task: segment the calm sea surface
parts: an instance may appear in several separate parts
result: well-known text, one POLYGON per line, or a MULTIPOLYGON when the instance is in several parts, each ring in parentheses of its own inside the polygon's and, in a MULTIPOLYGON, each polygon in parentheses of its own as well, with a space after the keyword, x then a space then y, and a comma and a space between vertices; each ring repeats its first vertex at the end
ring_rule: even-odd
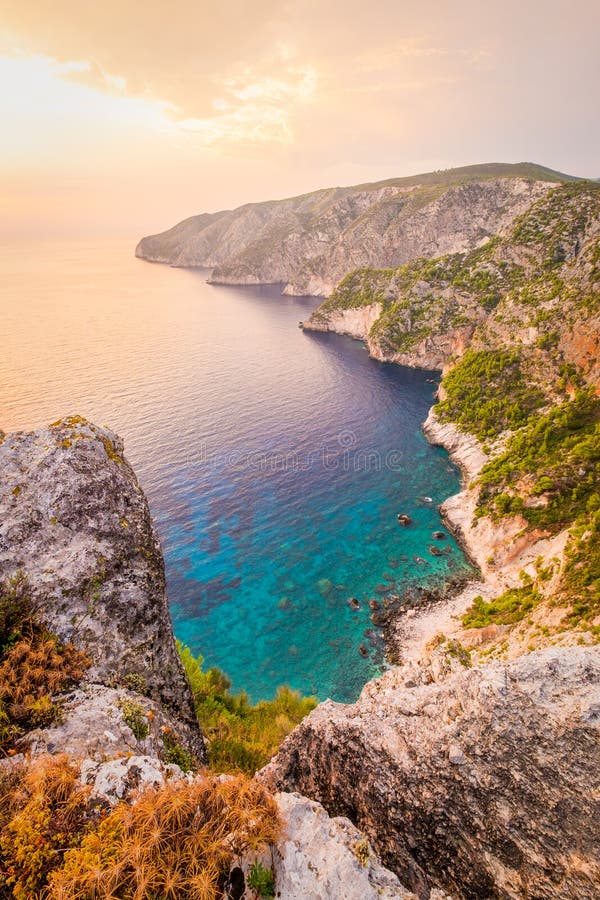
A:
POLYGON ((126 453, 147 493, 164 549, 176 635, 230 675, 235 688, 245 688, 253 699, 268 698, 282 682, 323 699, 353 700, 366 680, 381 671, 383 661, 367 600, 420 582, 440 583, 467 565, 451 537, 441 545, 452 549, 443 557, 430 556, 431 532, 442 527, 435 505, 459 488, 458 474, 443 451, 429 446, 420 431, 435 389, 425 374, 374 362, 361 343, 340 336, 303 333, 297 326, 319 301, 281 297, 278 288, 232 288, 206 285, 206 272, 172 269, 134 259, 134 241, 4 245, 0 258, 0 428, 28 430, 69 414, 81 414, 118 432, 125 439, 126 453), (406 530, 395 521, 398 512, 409 512, 415 524, 406 530), (347 603, 352 596, 362 603, 356 612, 347 603), (370 650, 366 658, 359 653, 361 643, 370 650))

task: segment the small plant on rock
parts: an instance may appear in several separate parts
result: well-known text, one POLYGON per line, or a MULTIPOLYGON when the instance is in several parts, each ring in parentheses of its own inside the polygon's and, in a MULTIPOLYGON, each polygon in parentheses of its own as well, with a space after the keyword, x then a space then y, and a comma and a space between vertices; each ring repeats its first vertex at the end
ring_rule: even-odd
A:
POLYGON ((247 878, 247 885, 254 893, 256 898, 261 898, 261 900, 269 900, 275 896, 275 879, 272 869, 264 867, 258 859, 251 864, 247 878))
POLYGON ((119 704, 125 724, 129 727, 138 741, 145 740, 149 732, 149 728, 145 712, 141 704, 131 700, 121 700, 119 704))
POLYGON ((165 726, 162 732, 163 752, 163 758, 166 763, 177 765, 184 772, 191 771, 194 767, 194 761, 192 756, 177 740, 170 729, 165 726))
POLYGON ((371 853, 368 841, 364 838, 354 842, 350 848, 360 865, 366 867, 369 862, 371 853))

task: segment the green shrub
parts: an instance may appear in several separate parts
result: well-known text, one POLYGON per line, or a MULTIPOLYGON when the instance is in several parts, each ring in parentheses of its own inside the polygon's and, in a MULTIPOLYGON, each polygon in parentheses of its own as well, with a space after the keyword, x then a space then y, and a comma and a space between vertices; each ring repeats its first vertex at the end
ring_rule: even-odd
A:
POLYGON ((600 614, 600 512, 596 511, 580 518, 572 531, 570 540, 566 549, 566 563, 561 582, 560 591, 564 600, 572 607, 567 619, 574 625, 584 625, 600 614))
POLYGON ((138 741, 143 741, 148 735, 149 731, 149 727, 146 714, 142 706, 134 701, 130 700, 123 700, 118 704, 122 712, 123 720, 131 730, 138 741))
POLYGON ((542 393, 523 372, 520 354, 516 351, 501 350, 491 351, 478 351, 468 350, 457 365, 446 376, 443 383, 446 399, 436 405, 435 410, 441 420, 454 422, 462 429, 475 435, 481 440, 495 437, 507 429, 513 430, 525 424, 545 400, 542 393))
POLYGON ((192 689, 198 721, 209 741, 209 764, 213 770, 221 772, 241 772, 252 774, 268 762, 289 732, 316 706, 317 702, 314 697, 303 697, 297 692, 285 687, 278 688, 275 699, 252 705, 244 692, 236 694, 230 692, 231 683, 223 672, 215 668, 204 671, 202 667, 202 657, 194 657, 188 648, 179 643, 178 648, 192 689))
POLYGON ((264 898, 264 900, 269 900, 275 896, 275 880, 273 870, 265 867, 257 859, 250 867, 247 879, 247 885, 255 894, 259 898, 264 898))
POLYGON ((521 587, 508 590, 502 595, 487 602, 480 596, 475 598, 472 605, 463 616, 462 623, 465 628, 480 628, 491 624, 504 625, 511 625, 522 621, 529 612, 543 599, 532 585, 528 584, 521 587))
POLYGON ((600 504, 600 401, 591 390, 579 390, 574 399, 554 406, 546 414, 538 416, 524 428, 511 437, 504 452, 486 464, 480 477, 481 490, 478 514, 499 517, 520 512, 532 526, 555 530, 568 525, 600 504), (524 503, 523 494, 534 473, 535 477, 529 492, 534 496, 546 494, 547 504, 529 506, 524 503))
POLYGON ((162 734, 163 750, 163 758, 166 763, 177 765, 184 772, 191 771, 194 767, 194 761, 192 756, 176 739, 169 729, 165 729, 162 734))
POLYGON ((148 691, 147 683, 145 678, 142 674, 134 672, 126 674, 123 678, 123 684, 129 690, 143 695, 147 695, 148 691))

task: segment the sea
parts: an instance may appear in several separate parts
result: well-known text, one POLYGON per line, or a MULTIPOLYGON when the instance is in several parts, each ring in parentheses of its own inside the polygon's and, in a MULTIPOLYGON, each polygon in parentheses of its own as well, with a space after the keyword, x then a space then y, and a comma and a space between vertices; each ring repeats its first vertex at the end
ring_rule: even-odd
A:
POLYGON ((21 242, 4 245, 0 257, 0 426, 5 432, 37 428, 66 415, 81 415, 118 433, 148 499, 164 552, 171 612, 176 635, 209 665, 224 669, 236 690, 245 690, 253 702, 270 698, 283 683, 322 700, 353 701, 365 683, 386 668, 380 628, 373 624, 370 600, 402 595, 416 586, 441 587, 468 569, 468 563, 441 521, 437 505, 459 489, 460 477, 444 450, 430 446, 420 430, 436 391, 439 373, 413 370, 371 360, 363 341, 299 329, 320 300, 282 296, 280 284, 255 288, 207 285, 208 272, 151 264, 135 258, 133 239, 21 242), (402 528, 397 515, 409 514, 413 524, 402 528), (434 531, 445 531, 444 541, 431 538, 434 531), (438 557, 430 553, 434 544, 445 551, 438 557))

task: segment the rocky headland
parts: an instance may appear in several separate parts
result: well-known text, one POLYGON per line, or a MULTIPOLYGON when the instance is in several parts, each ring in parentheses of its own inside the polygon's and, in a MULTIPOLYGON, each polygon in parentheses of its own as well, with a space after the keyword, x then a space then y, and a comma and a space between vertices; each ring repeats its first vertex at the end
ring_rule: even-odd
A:
POLYGON ((234 210, 190 217, 163 233, 142 238, 136 249, 136 255, 146 260, 184 267, 211 267, 210 282, 221 284, 250 284, 281 283, 285 294, 328 296, 345 273, 360 266, 397 266, 419 256, 431 257, 472 249, 509 227, 515 218, 557 183, 573 180, 568 176, 528 163, 472 166, 344 188, 330 188, 286 200, 249 204, 234 210))

